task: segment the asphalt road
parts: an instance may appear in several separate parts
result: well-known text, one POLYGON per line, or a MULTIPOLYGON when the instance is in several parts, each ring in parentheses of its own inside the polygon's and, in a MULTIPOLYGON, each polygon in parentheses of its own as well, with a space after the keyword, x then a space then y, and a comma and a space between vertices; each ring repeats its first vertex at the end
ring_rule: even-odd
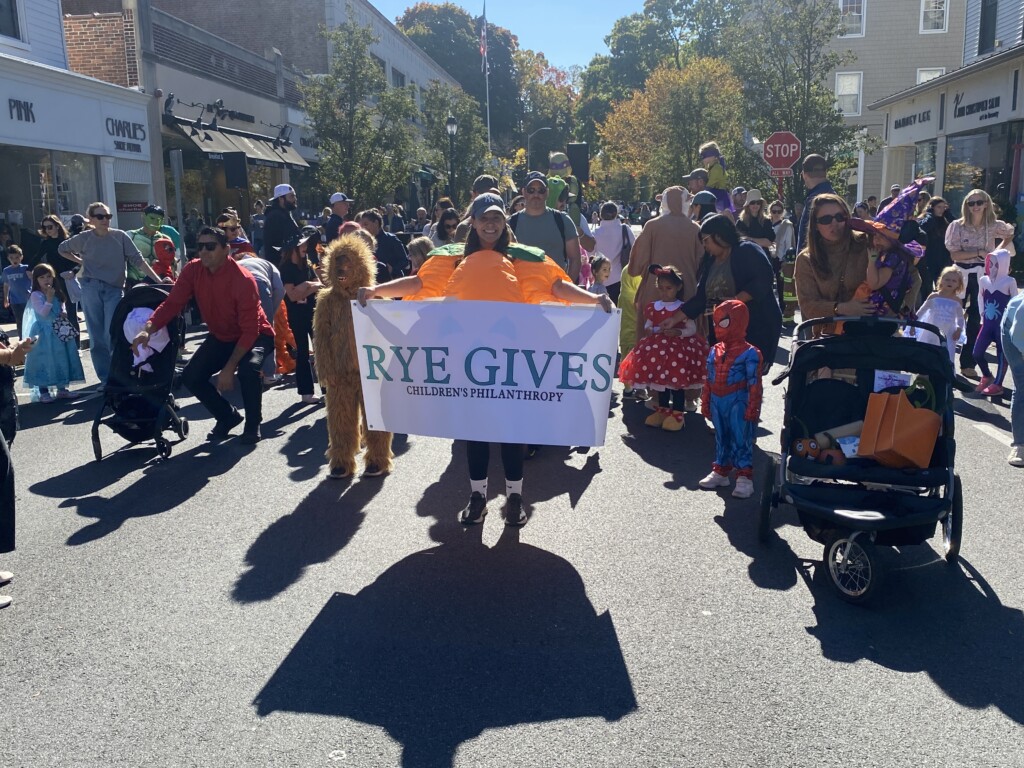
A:
MULTIPOLYGON (((525 492, 532 518, 523 530, 506 529, 500 518, 501 471, 493 461, 491 512, 484 526, 464 531, 455 518, 468 493, 462 446, 416 436, 398 442, 396 471, 385 479, 327 480, 323 410, 298 404, 294 389, 273 389, 265 397, 266 439, 256 447, 203 442, 212 421, 191 398, 181 399, 194 430, 166 461, 103 430, 104 461, 94 463, 88 433, 99 400, 25 406, 17 443, 18 550, 0 561, 17 579, 0 590, 16 599, 0 616, 0 764, 3 768, 157 766, 1019 766, 1024 765, 1024 597, 1019 562, 1024 472, 1008 467, 1008 404, 959 399, 958 454, 967 503, 962 562, 949 568, 928 544, 885 553, 886 580, 873 606, 841 604, 816 572, 821 551, 785 513, 772 546, 757 543, 755 503, 696 488, 712 458, 713 436, 693 414, 680 435, 645 429, 643 406, 613 402, 607 445, 590 451, 547 448, 527 466, 525 492)), ((777 450, 783 394, 768 387, 757 461, 777 450)))

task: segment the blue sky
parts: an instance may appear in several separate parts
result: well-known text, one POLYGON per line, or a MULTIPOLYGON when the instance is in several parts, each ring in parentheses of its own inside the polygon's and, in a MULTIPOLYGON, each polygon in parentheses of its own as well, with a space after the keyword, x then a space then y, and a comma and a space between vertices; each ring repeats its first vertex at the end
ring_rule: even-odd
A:
MULTIPOLYGON (((604 41, 616 19, 642 10, 644 0, 591 0, 587 2, 556 3, 551 0, 490 0, 487 4, 487 21, 508 29, 519 38, 521 46, 543 53, 552 64, 562 67, 575 65, 586 66, 596 53, 608 53, 604 41)), ((408 8, 415 4, 415 0, 371 0, 372 4, 392 22, 408 8)), ((476 18, 482 11, 483 0, 452 0, 476 18)))

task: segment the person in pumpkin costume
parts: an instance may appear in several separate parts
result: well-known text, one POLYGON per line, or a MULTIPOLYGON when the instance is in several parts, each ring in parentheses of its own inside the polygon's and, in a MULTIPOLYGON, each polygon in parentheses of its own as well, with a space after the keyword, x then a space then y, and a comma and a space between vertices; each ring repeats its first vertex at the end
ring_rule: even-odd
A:
MULTIPOLYGON (((538 304, 548 302, 600 305, 608 313, 614 308, 609 296, 592 294, 573 284, 567 274, 539 249, 513 244, 502 199, 497 195, 486 193, 475 198, 470 211, 470 231, 465 244, 452 244, 433 250, 417 274, 376 286, 368 284, 358 290, 358 300, 363 306, 371 298, 402 298, 408 300, 422 300, 446 297, 467 300, 538 304)), ((487 472, 490 454, 490 443, 466 441, 471 491, 469 502, 460 512, 460 521, 467 525, 482 523, 487 511, 487 472)), ((504 514, 507 525, 521 526, 528 520, 522 499, 524 444, 501 444, 501 452, 506 480, 506 503, 504 514)))
POLYGON ((711 472, 699 482, 700 488, 711 489, 730 485, 729 474, 734 467, 737 471, 736 487, 731 495, 738 498, 749 498, 753 492, 753 448, 762 399, 761 355, 758 349, 746 341, 749 313, 745 303, 734 299, 725 301, 714 307, 713 318, 717 342, 709 353, 707 369, 707 384, 704 388, 701 405, 704 417, 711 420, 715 428, 716 454, 711 472))
POLYGON ((327 455, 331 479, 351 477, 356 471, 356 458, 363 436, 366 444, 364 477, 377 477, 392 471, 392 433, 368 430, 363 405, 351 304, 361 286, 375 286, 376 262, 372 249, 364 238, 356 234, 343 234, 328 245, 322 257, 321 270, 326 287, 319 291, 313 315, 313 342, 318 375, 325 388, 328 435, 327 455))

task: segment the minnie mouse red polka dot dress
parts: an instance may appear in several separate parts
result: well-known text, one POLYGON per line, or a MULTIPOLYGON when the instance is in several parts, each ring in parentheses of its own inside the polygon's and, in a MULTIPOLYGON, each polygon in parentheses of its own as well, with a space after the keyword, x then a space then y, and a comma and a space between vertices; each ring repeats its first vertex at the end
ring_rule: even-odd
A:
MULTIPOLYGON (((709 349, 707 342, 699 333, 689 336, 668 335, 655 331, 641 340, 620 364, 619 378, 626 387, 643 387, 658 391, 683 389, 700 385, 706 381, 709 349)), ((644 312, 646 329, 655 329, 680 309, 682 302, 676 301, 666 304, 659 300, 646 305, 644 312)))

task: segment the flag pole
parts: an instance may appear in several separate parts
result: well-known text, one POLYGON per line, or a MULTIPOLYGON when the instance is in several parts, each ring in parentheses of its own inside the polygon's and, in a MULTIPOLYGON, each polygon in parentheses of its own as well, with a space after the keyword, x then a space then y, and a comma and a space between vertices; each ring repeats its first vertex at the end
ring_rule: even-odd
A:
POLYGON ((489 69, 487 37, 486 0, 484 0, 481 29, 480 50, 482 57, 482 66, 485 76, 485 93, 486 115, 488 138, 488 153, 492 154, 491 143, 491 125, 489 95, 489 69))

